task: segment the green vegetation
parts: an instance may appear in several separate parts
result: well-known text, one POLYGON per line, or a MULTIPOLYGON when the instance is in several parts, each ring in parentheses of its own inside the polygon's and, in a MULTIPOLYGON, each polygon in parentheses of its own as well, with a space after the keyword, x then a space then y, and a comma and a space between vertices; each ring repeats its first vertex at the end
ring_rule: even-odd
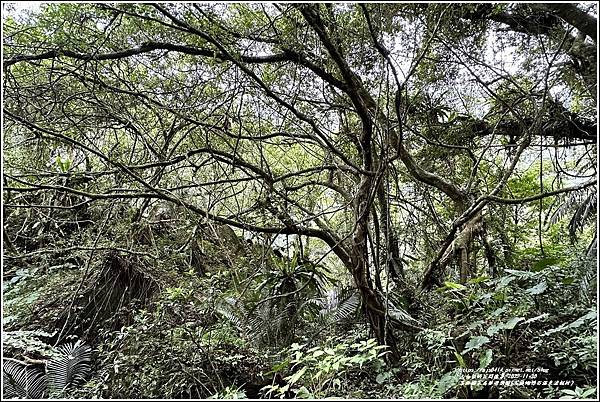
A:
POLYGON ((3 373, 3 398, 136 399, 515 398, 586 399, 597 398, 597 4, 264 3, 126 3, 3 4, 3 373))

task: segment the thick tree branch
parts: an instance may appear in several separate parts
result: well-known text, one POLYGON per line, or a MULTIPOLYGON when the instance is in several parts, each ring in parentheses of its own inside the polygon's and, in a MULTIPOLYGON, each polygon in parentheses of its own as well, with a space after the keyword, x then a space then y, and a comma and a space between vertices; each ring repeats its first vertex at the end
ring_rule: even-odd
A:
MULTIPOLYGON (((116 60, 147 53, 158 50, 172 51, 191 55, 216 58, 221 61, 232 61, 232 56, 214 51, 209 49, 202 49, 186 45, 181 45, 170 43, 149 41, 132 48, 109 53, 80 53, 68 50, 58 49, 35 55, 17 55, 4 61, 4 65, 7 67, 20 62, 27 61, 34 61, 52 59, 58 58, 62 56, 75 59, 89 61, 116 60)), ((283 53, 263 56, 240 56, 241 60, 247 63, 269 63, 289 61, 290 55, 283 53)))
POLYGON ((491 201, 498 203, 505 204, 523 204, 564 193, 570 192, 577 191, 593 186, 597 184, 597 180, 592 180, 581 184, 547 192, 542 193, 535 195, 527 197, 515 199, 498 197, 499 196, 488 196, 487 198, 491 201))
POLYGON ((550 11, 560 17, 569 24, 591 38, 595 42, 597 42, 597 19, 591 15, 578 8, 576 4, 568 3, 539 3, 541 4, 532 3, 531 8, 541 10, 550 11))

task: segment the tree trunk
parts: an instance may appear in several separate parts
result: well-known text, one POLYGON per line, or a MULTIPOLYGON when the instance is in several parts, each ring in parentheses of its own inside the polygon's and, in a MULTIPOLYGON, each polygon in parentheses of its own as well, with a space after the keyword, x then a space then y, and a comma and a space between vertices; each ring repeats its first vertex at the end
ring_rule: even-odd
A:
POLYGON ((386 307, 385 302, 375 290, 369 274, 368 257, 368 245, 367 243, 369 226, 369 219, 370 189, 376 184, 372 178, 364 177, 357 195, 355 207, 356 224, 352 237, 350 248, 349 270, 352 274, 356 285, 359 290, 364 307, 366 317, 376 338, 380 344, 389 346, 393 355, 397 355, 398 351, 394 334, 389 325, 386 315, 386 307))
POLYGON ((469 278, 470 274, 469 265, 469 258, 468 243, 460 249, 459 259, 460 273, 460 283, 465 284, 469 278))
POLYGON ((383 183, 379 185, 377 192, 381 213, 380 214, 380 226, 385 238, 385 251, 382 255, 383 261, 382 266, 387 266, 388 272, 391 278, 395 279, 404 278, 404 273, 402 263, 399 253, 399 241, 393 230, 390 218, 390 212, 389 205, 383 183))
POLYGON ((492 245, 489 241, 487 234, 487 226, 484 221, 480 235, 481 241, 484 247, 485 254, 488 264, 489 273, 492 278, 496 278, 497 274, 496 254, 495 253, 492 245))
POLYGON ((367 261, 362 253, 357 249, 351 256, 353 264, 352 271, 353 277, 356 285, 359 290, 364 307, 364 312, 375 337, 380 344, 389 346, 392 354, 397 355, 398 349, 394 333, 386 317, 386 306, 384 302, 373 288, 368 272, 368 268, 367 261))

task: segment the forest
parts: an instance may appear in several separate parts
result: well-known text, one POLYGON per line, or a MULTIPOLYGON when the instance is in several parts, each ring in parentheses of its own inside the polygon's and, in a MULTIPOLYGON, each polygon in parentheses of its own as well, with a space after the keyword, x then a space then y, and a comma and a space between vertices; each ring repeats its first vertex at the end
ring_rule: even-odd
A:
POLYGON ((597 3, 265 3, 3 2, 2 19, 2 396, 9 399, 328 399, 597 399, 597 76, 597 3))

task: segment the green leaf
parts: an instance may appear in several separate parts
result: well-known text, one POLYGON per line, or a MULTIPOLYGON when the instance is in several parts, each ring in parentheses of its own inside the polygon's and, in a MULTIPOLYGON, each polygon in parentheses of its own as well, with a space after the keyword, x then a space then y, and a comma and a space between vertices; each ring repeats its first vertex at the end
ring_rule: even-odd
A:
POLYGON ((498 288, 502 288, 505 287, 517 278, 514 276, 503 276, 498 283, 498 288))
POLYGON ((376 382, 379 384, 381 384, 391 377, 392 373, 390 371, 386 371, 386 372, 379 373, 376 377, 376 382))
POLYGON ((303 376, 307 369, 308 368, 304 367, 292 375, 288 380, 290 384, 294 384, 303 376))
POLYGON ((534 272, 518 270, 509 269, 505 269, 505 273, 508 273, 513 276, 519 278, 530 278, 536 276, 534 272))
POLYGON ((579 318, 566 326, 566 328, 577 328, 584 324, 587 320, 591 320, 596 319, 597 315, 596 311, 590 311, 585 315, 579 318))
POLYGON ((524 317, 514 317, 510 319, 504 324, 504 329, 514 329, 514 328, 520 321, 524 320, 524 317))
POLYGON ((337 378, 332 381, 332 385, 334 388, 338 388, 338 390, 341 386, 341 382, 339 378, 337 378))
POLYGON ((545 258, 535 263, 532 268, 531 271, 535 272, 539 272, 541 271, 548 266, 557 264, 562 260, 559 258, 554 258, 556 257, 552 258, 545 258))
POLYGON ((483 345, 491 341, 490 340, 489 338, 485 336, 474 336, 467 342, 466 347, 463 353, 466 353, 472 350, 474 350, 478 349, 483 345))
POLYGON ((587 398, 595 394, 596 393, 596 389, 595 386, 584 391, 581 395, 582 398, 587 398))
POLYGON ((561 280, 561 283, 565 285, 570 285, 574 283, 575 282, 575 278, 573 277, 568 277, 561 280))
POLYGON ((461 290, 466 288, 464 285, 449 281, 445 281, 444 284, 444 286, 448 289, 457 289, 461 290))
POLYGON ((490 279, 488 276, 484 275, 485 276, 482 276, 470 279, 470 280, 467 282, 471 284, 475 284, 479 283, 484 282, 490 279))
POLYGON ((549 315, 548 313, 544 313, 542 314, 532 318, 528 319, 521 324, 525 325, 523 324, 528 324, 537 321, 542 320, 550 316, 549 315))
POLYGON ((506 311, 506 307, 502 307, 495 310, 491 313, 492 316, 497 317, 499 316, 506 311))
POLYGON ((487 368, 492 361, 492 357, 493 353, 492 349, 488 349, 483 353, 481 355, 479 361, 480 364, 479 367, 481 369, 487 368))
POLYGON ((455 369, 452 371, 444 374, 437 383, 437 388, 440 395, 444 395, 447 391, 458 384, 460 380, 461 376, 461 372, 459 369, 455 369))
POLYGON ((542 281, 536 285, 526 290, 527 293, 532 295, 536 295, 541 294, 546 291, 547 287, 547 285, 546 281, 542 281))
POLYGON ((492 336, 499 332, 500 330, 504 328, 504 325, 502 324, 495 324, 488 327, 487 331, 486 331, 489 336, 492 336))
POLYGON ((501 330, 511 330, 520 322, 524 320, 524 317, 511 317, 507 322, 498 324, 491 325, 486 331, 489 336, 493 336, 501 330))
POLYGON ((303 386, 299 388, 296 394, 296 398, 301 399, 313 399, 313 396, 308 389, 304 386, 303 386))
POLYGON ((454 354, 457 360, 457 362, 461 368, 466 368, 466 365, 464 360, 461 354, 456 351, 453 351, 454 354))

